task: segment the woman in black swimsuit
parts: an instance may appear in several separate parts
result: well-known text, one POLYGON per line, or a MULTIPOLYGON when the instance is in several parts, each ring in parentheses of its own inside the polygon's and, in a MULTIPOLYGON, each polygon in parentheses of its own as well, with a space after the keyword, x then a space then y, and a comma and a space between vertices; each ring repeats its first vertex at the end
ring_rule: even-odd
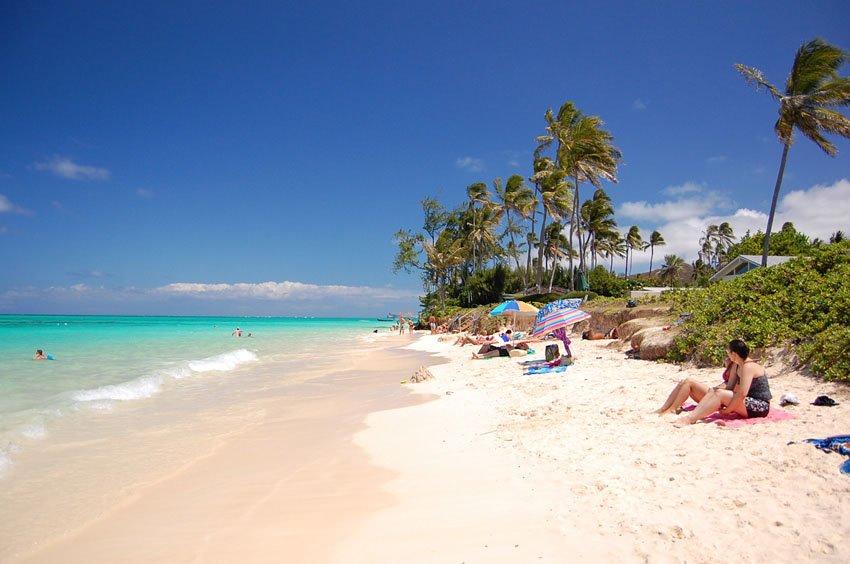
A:
POLYGON ((677 420, 675 424, 681 426, 691 424, 717 411, 723 414, 736 413, 744 417, 765 417, 769 414, 771 396, 767 377, 764 367, 749 358, 749 348, 743 341, 735 339, 729 343, 729 359, 733 364, 729 377, 725 387, 720 386, 707 390, 695 409, 677 420))

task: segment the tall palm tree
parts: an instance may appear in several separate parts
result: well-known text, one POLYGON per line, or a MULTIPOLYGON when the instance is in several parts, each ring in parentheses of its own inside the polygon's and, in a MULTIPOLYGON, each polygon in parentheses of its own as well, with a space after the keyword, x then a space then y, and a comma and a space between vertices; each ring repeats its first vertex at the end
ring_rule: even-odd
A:
POLYGON ((580 266, 585 273, 584 252, 581 231, 579 186, 581 182, 589 182, 597 188, 601 188, 601 179, 617 183, 617 169, 622 155, 618 149, 612 145, 613 136, 602 128, 605 123, 597 116, 585 116, 570 102, 566 102, 559 110, 556 120, 549 109, 546 114, 548 135, 538 137, 538 144, 537 154, 557 140, 556 161, 559 167, 572 177, 574 186, 573 209, 571 218, 570 239, 571 247, 574 231, 577 231, 579 242, 579 256, 580 266))
POLYGON ((667 244, 660 232, 655 230, 651 233, 649 241, 651 253, 649 271, 651 275, 654 253, 654 248, 657 246, 663 246, 667 244))
MULTIPOLYGON (((467 194, 469 201, 469 210, 471 217, 471 233, 476 233, 476 203, 480 203, 483 205, 490 202, 490 193, 485 183, 478 182, 472 184, 467 187, 467 194)), ((476 253, 477 247, 475 243, 475 236, 473 236, 473 244, 471 245, 473 270, 477 266, 478 262, 476 253)))
POLYGON ((673 285, 680 275, 685 263, 683 259, 676 255, 670 254, 672 255, 665 255, 665 262, 662 266, 660 276, 662 280, 666 280, 669 284, 673 285))
POLYGON ((631 263, 633 260, 634 249, 642 249, 643 241, 639 229, 636 225, 630 226, 630 228, 625 238, 627 247, 628 247, 630 260, 628 269, 627 270, 627 278, 628 276, 628 272, 631 272, 631 263))
POLYGON ((797 52, 783 92, 768 82, 760 70, 739 64, 734 65, 749 83, 754 83, 757 89, 764 87, 779 104, 779 118, 774 127, 779 140, 783 146, 781 162, 773 194, 763 246, 762 267, 766 266, 772 227, 789 149, 793 142, 793 132, 795 128, 812 141, 828 155, 834 157, 837 153, 837 148, 823 136, 824 132, 850 137, 850 119, 831 107, 850 106, 850 78, 839 76, 838 69, 850 58, 850 54, 817 38, 802 45, 797 52))
POLYGON ((838 243, 843 241, 847 239, 847 238, 844 232, 839 230, 833 233, 832 233, 829 240, 830 244, 838 243))
POLYGON ((543 257, 546 238, 545 234, 547 217, 551 217, 553 221, 560 221, 570 211, 570 188, 563 171, 556 168, 552 160, 544 158, 540 160, 540 170, 531 178, 535 183, 539 183, 540 195, 543 209, 539 234, 538 259, 536 277, 537 292, 542 292, 543 257))

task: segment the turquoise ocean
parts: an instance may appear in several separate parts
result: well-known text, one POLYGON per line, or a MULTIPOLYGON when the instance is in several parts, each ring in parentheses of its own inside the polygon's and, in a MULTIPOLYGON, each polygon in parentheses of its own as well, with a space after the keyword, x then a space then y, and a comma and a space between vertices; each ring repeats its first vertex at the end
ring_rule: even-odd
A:
POLYGON ((68 420, 84 427, 87 419, 100 422, 132 406, 138 407, 156 397, 179 394, 191 404, 184 406, 187 411, 208 407, 211 401, 219 401, 223 385, 239 376, 240 393, 249 393, 252 386, 262 390, 270 385, 261 378, 245 379, 242 373, 259 374, 261 366, 275 366, 273 379, 278 382, 297 378, 306 366, 333 365, 334 355, 364 347, 380 333, 386 333, 391 323, 365 318, 277 318, 2 315, 0 319, 0 481, 9 476, 18 457, 59 435, 68 420), (41 349, 54 360, 33 360, 36 349, 41 349), (241 339, 231 334, 238 326, 243 331, 241 339), (216 398, 205 398, 205 394, 216 394, 216 398))
POLYGON ((335 389, 325 375, 346 374, 358 354, 370 359, 374 351, 406 342, 407 338, 390 332, 391 322, 368 318, 146 317, 138 316, 0 315, 0 562, 12 562, 132 498, 135 491, 216 450, 217 446, 246 430, 265 424, 268 406, 335 396, 335 389), (54 360, 33 360, 37 348, 52 356, 54 360), (239 326, 242 337, 231 334, 239 326))

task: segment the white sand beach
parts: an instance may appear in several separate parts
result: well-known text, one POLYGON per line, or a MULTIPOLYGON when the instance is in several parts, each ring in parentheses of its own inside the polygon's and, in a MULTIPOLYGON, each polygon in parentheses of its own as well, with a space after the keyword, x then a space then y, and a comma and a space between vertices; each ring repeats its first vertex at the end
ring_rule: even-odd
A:
POLYGON ((846 387, 820 383, 777 365, 768 365, 774 397, 792 391, 803 403, 786 408, 796 419, 731 428, 703 422, 684 429, 673 427, 674 417, 652 415, 676 381, 688 375, 715 384, 721 371, 626 359, 619 341, 574 341, 575 364, 563 373, 524 376, 521 362, 543 357, 543 343, 528 357, 471 360, 472 346, 458 347, 431 335, 393 336, 380 348, 353 359, 347 370, 310 384, 296 399, 283 397, 255 404, 244 427, 222 435, 212 451, 134 491, 107 513, 69 527, 68 533, 17 558, 13 562, 96 562, 491 563, 592 561, 703 562, 730 560, 745 562, 847 562, 850 556, 845 540, 850 537, 850 477, 838 472, 845 456, 824 453, 801 440, 848 433, 850 402, 846 387), (419 384, 401 384, 425 361, 436 378, 419 384), (838 407, 815 407, 810 402, 824 393, 838 400, 838 407))
MULTIPOLYGON (((336 555, 336 562, 565 562, 589 558, 595 561, 700 562, 727 560, 746 562, 847 562, 850 556, 846 541, 850 536, 850 477, 838 471, 844 456, 820 451, 801 440, 850 433, 850 398, 846 387, 821 383, 778 365, 767 365, 775 406, 783 393, 795 393, 802 403, 784 408, 796 419, 731 428, 703 422, 680 430, 671 424, 675 417, 652 414, 678 380, 690 376, 716 385, 721 371, 626 359, 619 341, 573 341, 576 363, 563 373, 523 376, 522 358, 470 359, 473 346, 458 347, 429 335, 412 345, 452 359, 450 363, 431 367, 435 379, 408 387, 434 400, 419 405, 371 414, 355 442, 365 448, 376 465, 392 470, 395 476, 382 488, 393 496, 396 504, 366 518, 336 555), (830 408, 810 405, 815 397, 826 393, 841 404, 830 408)), ((528 359, 543 357, 541 345, 528 359)))

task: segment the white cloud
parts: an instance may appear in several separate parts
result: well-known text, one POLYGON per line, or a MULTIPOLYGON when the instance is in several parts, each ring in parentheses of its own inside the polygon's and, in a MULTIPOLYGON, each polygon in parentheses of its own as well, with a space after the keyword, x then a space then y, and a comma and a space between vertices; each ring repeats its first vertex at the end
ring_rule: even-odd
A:
POLYGON ((645 110, 647 107, 646 103, 644 103, 641 99, 637 99, 633 101, 632 106, 633 109, 639 111, 645 110))
POLYGON ((44 170, 62 178, 77 180, 108 180, 111 174, 108 169, 78 164, 72 161, 70 158, 57 156, 48 161, 40 163, 35 163, 33 166, 38 170, 44 170))
POLYGON ((725 162, 729 159, 726 155, 718 155, 716 156, 711 156, 707 158, 706 157, 706 162, 710 164, 713 164, 725 162))
POLYGON ((456 159, 456 166, 461 169, 466 170, 470 172, 479 172, 484 170, 484 160, 467 156, 456 159))
MULTIPOLYGON (((646 240, 653 229, 657 229, 668 244, 655 250, 653 268, 658 268, 665 254, 675 254, 690 262, 696 259, 699 248, 699 240, 708 225, 729 222, 738 241, 746 232, 765 231, 767 222, 767 211, 739 208, 729 213, 723 213, 725 200, 718 198, 691 199, 654 203, 630 202, 623 205, 617 215, 636 219, 642 235, 646 240)), ((780 197, 772 231, 777 231, 786 222, 792 222, 797 230, 811 237, 826 240, 837 230, 850 231, 850 179, 841 179, 830 185, 817 185, 804 190, 792 191, 780 197)), ((635 272, 645 271, 649 262, 649 253, 636 252, 634 259, 635 272)), ((623 227, 625 233, 629 227, 623 227)))
POLYGON ((143 188, 139 188, 136 190, 136 194, 141 198, 145 199, 149 199, 153 197, 154 195, 153 191, 143 188))
POLYGON ((271 300, 319 300, 327 298, 373 298, 377 299, 413 297, 410 292, 395 290, 391 288, 379 288, 337 285, 318 285, 287 281, 279 282, 269 282, 259 283, 214 284, 202 283, 174 283, 156 288, 152 292, 203 299, 246 299, 244 298, 271 300))
POLYGON ((18 206, 14 204, 4 195, 0 193, 0 213, 15 213, 19 214, 28 215, 32 213, 28 210, 18 206))
POLYGON ((690 193, 698 193, 705 190, 704 186, 691 181, 688 181, 681 185, 675 186, 669 186, 662 189, 662 193, 672 196, 690 193))

